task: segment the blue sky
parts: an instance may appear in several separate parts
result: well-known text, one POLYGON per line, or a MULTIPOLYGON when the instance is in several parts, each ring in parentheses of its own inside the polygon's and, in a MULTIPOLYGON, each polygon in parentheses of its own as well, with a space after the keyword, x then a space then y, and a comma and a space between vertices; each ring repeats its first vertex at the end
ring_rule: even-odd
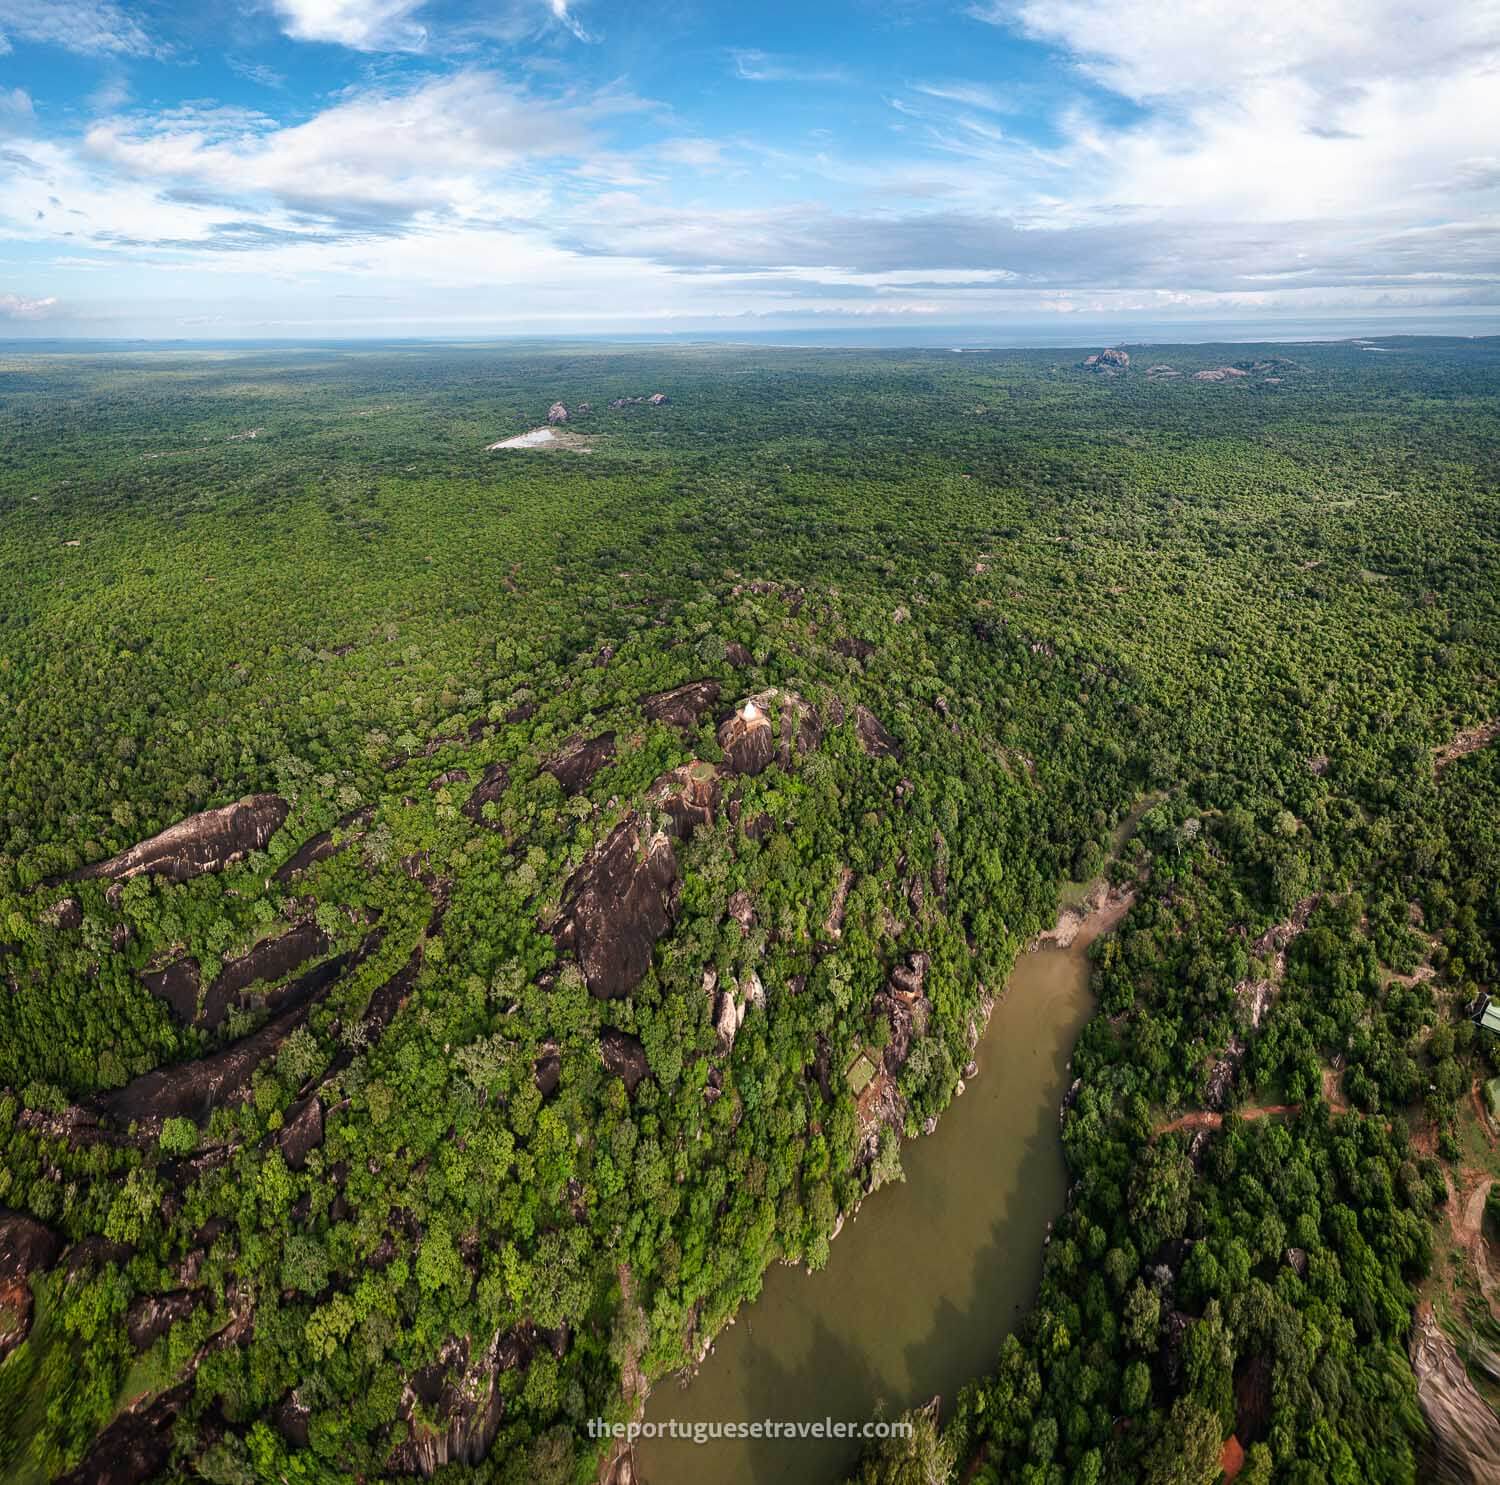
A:
POLYGON ((1500 302, 1500 0, 1398 4, 1385 0, 866 0, 734 5, 675 0, 259 0, 0 0, 0 336, 388 336, 1019 324, 1124 316, 1162 321, 1419 315, 1477 324, 1500 302))

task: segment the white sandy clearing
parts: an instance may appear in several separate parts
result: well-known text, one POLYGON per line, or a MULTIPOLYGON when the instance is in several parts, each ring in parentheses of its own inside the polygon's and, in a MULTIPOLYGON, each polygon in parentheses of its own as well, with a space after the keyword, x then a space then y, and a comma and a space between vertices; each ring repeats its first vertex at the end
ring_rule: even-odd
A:
POLYGON ((556 441, 556 435, 550 427, 540 427, 488 446, 486 451, 513 449, 524 449, 540 447, 556 441))

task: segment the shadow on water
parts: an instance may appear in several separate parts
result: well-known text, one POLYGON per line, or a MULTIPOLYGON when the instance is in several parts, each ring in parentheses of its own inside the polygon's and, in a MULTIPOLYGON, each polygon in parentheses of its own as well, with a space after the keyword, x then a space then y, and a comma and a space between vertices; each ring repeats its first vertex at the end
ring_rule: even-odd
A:
MULTIPOLYGON (((868 1421, 882 1405, 888 1417, 939 1394, 949 1406, 962 1383, 992 1366, 1002 1340, 1035 1296, 1047 1223, 1062 1211, 1067 1181, 1056 1120, 1072 1046, 1091 1009, 1086 951, 1039 950, 1021 957, 978 1051, 981 1073, 945 1114, 933 1136, 903 1146, 907 1180, 873 1195, 833 1245, 828 1267, 814 1275, 783 1265, 772 1267, 757 1302, 744 1306, 688 1387, 664 1378, 652 1394, 644 1417, 651 1423, 739 1423, 760 1419, 868 1421)), ((762 1485, 835 1480, 862 1452, 860 1440, 746 1438, 705 1443, 648 1439, 638 1449, 638 1466, 646 1485, 762 1485)))

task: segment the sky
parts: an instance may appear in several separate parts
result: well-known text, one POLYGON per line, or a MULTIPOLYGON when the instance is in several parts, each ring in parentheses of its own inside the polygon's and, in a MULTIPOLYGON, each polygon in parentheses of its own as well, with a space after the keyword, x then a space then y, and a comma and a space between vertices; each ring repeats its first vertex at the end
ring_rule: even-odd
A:
POLYGON ((715 332, 1086 323, 1113 316, 1176 323, 1434 319, 1462 331, 1500 313, 1500 0, 759 0, 240 0, 0 0, 0 337, 300 338, 715 332))

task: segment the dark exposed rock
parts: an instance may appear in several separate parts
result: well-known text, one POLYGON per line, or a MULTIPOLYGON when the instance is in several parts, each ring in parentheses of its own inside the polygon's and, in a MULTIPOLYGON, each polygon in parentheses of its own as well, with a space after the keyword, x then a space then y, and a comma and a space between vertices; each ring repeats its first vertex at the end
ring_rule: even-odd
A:
POLYGON ((399 1406, 400 1417, 409 1425, 408 1439, 393 1452, 385 1465, 388 1473, 431 1476, 445 1464, 461 1463, 473 1467, 481 1464, 494 1440, 505 1406, 498 1385, 500 1372, 529 1361, 530 1347, 511 1342, 509 1333, 496 1336, 486 1349, 471 1359, 468 1339, 447 1341, 435 1362, 408 1377, 399 1406))
POLYGON ((0 1209, 0 1361, 25 1340, 31 1329, 33 1299, 28 1280, 31 1273, 47 1269, 55 1261, 62 1246, 62 1239, 43 1224, 24 1214, 0 1209))
POLYGON ((58 1479, 57 1485, 141 1485, 158 1477, 167 1465, 173 1446, 172 1425, 192 1394, 193 1383, 190 1379, 157 1396, 140 1411, 124 1411, 98 1435, 79 1467, 58 1479))
POLYGON ((1289 1247, 1283 1252, 1283 1261, 1287 1267, 1297 1274, 1299 1278, 1306 1279, 1308 1272, 1308 1255, 1303 1248, 1289 1247))
POLYGON ((855 706, 855 727, 860 746, 867 755, 874 757, 892 757, 900 759, 902 750, 894 738, 869 709, 860 704, 855 706))
POLYGON ((99 1235, 90 1235, 78 1241, 63 1256, 63 1263, 70 1282, 81 1276, 94 1273, 111 1263, 122 1268, 133 1256, 134 1248, 128 1244, 114 1243, 99 1235))
POLYGON ((735 774, 757 775, 774 760, 784 769, 790 769, 794 754, 810 752, 822 741, 823 729, 817 711, 797 693, 773 688, 749 698, 722 722, 718 730, 718 742, 725 755, 726 766, 735 774), (778 726, 773 727, 772 709, 777 713, 778 726))
POLYGON ((205 1002, 203 1021, 211 1027, 219 1025, 233 999, 258 982, 274 982, 314 958, 326 953, 331 946, 330 939, 314 921, 308 921, 294 926, 283 934, 263 940, 238 959, 227 961, 209 989, 205 1002))
POLYGON ((569 740, 562 750, 542 766, 553 775, 568 795, 573 795, 586 788, 600 769, 613 758, 615 751, 615 734, 611 731, 589 740, 578 737, 569 740))
POLYGON ((300 1401, 295 1391, 290 1391, 282 1398, 273 1411, 273 1420, 284 1438, 297 1449, 306 1449, 310 1441, 310 1409, 300 1401))
POLYGON ((1122 349, 1110 348, 1086 357, 1080 366, 1098 374, 1115 375, 1123 373, 1128 369, 1130 362, 1129 354, 1122 349))
POLYGON ((188 1289, 157 1295, 142 1295, 129 1306, 126 1316, 126 1330, 129 1341, 137 1352, 143 1352, 175 1324, 188 1316, 207 1299, 206 1290, 188 1289))
POLYGON ((530 702, 523 702, 505 714, 505 721, 512 725, 527 721, 536 714, 536 705, 530 702))
POLYGON ((1245 1359, 1237 1366, 1234 1377, 1235 1408, 1236 1412, 1235 1433, 1243 1445, 1249 1446, 1269 1434, 1273 1403, 1274 1368, 1270 1358, 1263 1352, 1257 1352, 1245 1359))
POLYGON ((581 864, 565 887, 561 912, 553 931, 559 951, 575 953, 591 994, 607 999, 628 994, 650 967, 653 945, 670 927, 679 875, 671 841, 663 834, 644 839, 639 816, 622 822, 581 864))
POLYGON ((889 977, 890 987, 893 992, 909 1002, 923 996, 929 959, 926 953, 918 951, 907 955, 905 964, 893 968, 889 977))
POLYGON ((650 1076, 651 1070, 642 1044, 635 1036, 606 1026, 600 1034, 600 1055, 607 1072, 622 1079, 628 1092, 633 1094, 641 1081, 650 1076))
POLYGON ((82 926, 82 906, 76 898, 68 897, 57 901, 47 912, 45 916, 52 926, 64 930, 76 930, 82 926))
POLYGON ((360 830, 373 816, 373 806, 366 806, 346 814, 331 829, 313 836, 273 873, 273 881, 284 882, 302 874, 313 865, 338 853, 359 838, 360 830))
POLYGON ((168 1004, 177 1022, 185 1026, 191 1024, 197 1018, 200 973, 197 961, 189 957, 182 957, 169 963, 159 970, 142 972, 139 979, 150 993, 168 1004))
POLYGON ((753 657, 749 649, 739 642, 728 642, 725 647, 725 660, 731 665, 737 668, 744 668, 750 666, 753 662, 753 657))
POLYGON ((74 873, 77 879, 106 878, 120 882, 148 872, 180 883, 209 871, 218 871, 254 850, 263 849, 288 815, 288 802, 272 793, 249 796, 224 807, 196 814, 119 854, 74 873))
POLYGON ((434 792, 451 784, 468 782, 469 776, 468 769, 456 767, 444 771, 430 781, 428 787, 434 792))
POLYGON ((719 682, 712 679, 702 679, 665 691, 644 696, 641 701, 642 709, 647 718, 688 732, 695 731, 700 717, 717 703, 721 690, 719 682))
POLYGON ((299 1171, 305 1168, 307 1158, 311 1151, 321 1146, 324 1138, 324 1125, 322 1104, 316 1096, 310 1096, 289 1107, 282 1129, 278 1133, 277 1141, 287 1165, 293 1170, 299 1171))
POLYGON ((557 1088, 560 1082, 561 1068, 560 1050, 557 1043, 549 1040, 543 1043, 539 1049, 533 1068, 534 1081, 538 1090, 544 1098, 550 1096, 557 1088))
POLYGON ((670 833, 681 839, 689 839, 697 826, 712 824, 722 791, 721 777, 713 764, 695 760, 658 776, 647 792, 646 801, 653 810, 664 813, 670 822, 670 833))
POLYGON ((756 921, 756 917, 753 902, 748 892, 742 889, 735 892, 729 900, 727 907, 730 918, 737 923, 742 933, 748 934, 756 921))
POLYGON ((498 803, 509 783, 509 774, 505 764, 496 762, 485 768, 478 783, 461 809, 461 813, 474 823, 485 823, 483 812, 485 804, 498 803))
POLYGON ((26 1214, 0 1208, 0 1279, 11 1278, 25 1279, 34 1272, 43 1271, 51 1266, 62 1249, 62 1239, 47 1226, 26 1214))
POLYGON ((869 642, 853 636, 843 636, 834 642, 833 649, 841 655, 863 661, 876 653, 876 646, 869 642))
POLYGON ((597 653, 593 663, 596 668, 606 668, 615 656, 616 652, 615 647, 608 645, 603 645, 597 653))
POLYGON ((280 1002, 281 1008, 263 1028, 217 1053, 189 1063, 159 1068, 138 1077, 124 1087, 95 1099, 95 1107, 120 1122, 181 1116, 201 1118, 215 1105, 247 1097, 250 1075, 306 1017, 311 1007, 344 972, 356 966, 377 949, 384 936, 380 928, 369 934, 355 952, 336 957, 288 987, 280 1002))

